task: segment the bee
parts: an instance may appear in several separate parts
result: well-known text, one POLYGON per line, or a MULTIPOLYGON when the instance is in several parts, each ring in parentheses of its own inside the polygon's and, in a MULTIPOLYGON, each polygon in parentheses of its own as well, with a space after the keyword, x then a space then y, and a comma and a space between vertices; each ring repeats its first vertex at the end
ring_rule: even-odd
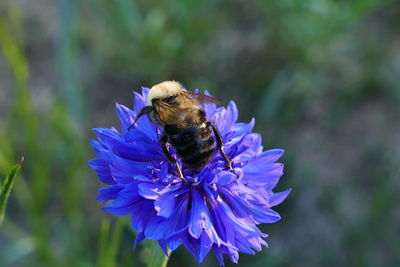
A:
POLYGON ((140 117, 147 114, 152 122, 163 128, 163 134, 159 141, 162 147, 163 152, 168 161, 175 166, 177 173, 182 180, 185 180, 181 170, 176 160, 171 154, 168 148, 167 143, 171 144, 175 149, 177 154, 185 166, 194 170, 198 170, 205 166, 210 160, 217 148, 222 157, 225 162, 228 169, 232 170, 232 164, 224 150, 224 144, 220 132, 213 123, 207 120, 205 111, 200 104, 218 103, 222 101, 220 99, 206 95, 183 90, 182 86, 179 82, 173 81, 165 81, 155 85, 150 89, 147 100, 147 105, 141 109, 135 120, 128 130, 135 124, 140 117), (215 141, 212 135, 213 132, 215 141))

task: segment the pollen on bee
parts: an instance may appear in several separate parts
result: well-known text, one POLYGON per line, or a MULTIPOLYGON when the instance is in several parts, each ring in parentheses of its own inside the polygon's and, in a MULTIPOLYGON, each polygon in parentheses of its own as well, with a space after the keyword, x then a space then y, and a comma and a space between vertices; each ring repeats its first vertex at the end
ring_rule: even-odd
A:
POLYGON ((164 98, 178 94, 182 89, 182 85, 179 82, 175 81, 164 81, 164 82, 154 85, 150 90, 147 101, 147 105, 151 105, 152 99, 159 98, 164 98))

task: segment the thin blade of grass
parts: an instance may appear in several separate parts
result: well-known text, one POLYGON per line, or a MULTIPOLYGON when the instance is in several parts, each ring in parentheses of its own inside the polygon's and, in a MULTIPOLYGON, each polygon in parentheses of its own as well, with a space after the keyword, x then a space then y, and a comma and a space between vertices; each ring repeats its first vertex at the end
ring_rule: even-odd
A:
POLYGON ((5 212, 8 200, 10 196, 16 176, 22 165, 24 159, 22 158, 21 162, 15 165, 14 165, 9 174, 1 185, 0 190, 0 227, 5 217, 5 212))
POLYGON ((106 265, 103 264, 106 262, 107 248, 107 243, 109 238, 110 228, 110 222, 108 219, 104 219, 102 222, 100 232, 100 234, 98 246, 98 254, 97 265, 101 267, 106 265))
POLYGON ((117 262, 116 261, 118 249, 120 245, 121 241, 123 228, 124 224, 124 218, 119 218, 115 226, 114 225, 114 230, 111 236, 107 254, 107 261, 108 265, 106 266, 117 266, 117 262))
POLYGON ((108 219, 104 219, 100 231, 100 235, 98 251, 98 266, 103 267, 110 267, 117 266, 116 258, 118 250, 122 236, 123 227, 125 223, 123 218, 119 218, 112 230, 111 231, 110 222, 108 219))

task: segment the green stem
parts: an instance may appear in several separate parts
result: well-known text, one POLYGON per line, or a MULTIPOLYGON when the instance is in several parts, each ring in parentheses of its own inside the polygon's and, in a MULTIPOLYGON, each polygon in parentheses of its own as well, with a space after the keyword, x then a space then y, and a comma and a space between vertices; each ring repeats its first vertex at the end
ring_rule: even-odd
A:
POLYGON ((153 240, 150 240, 150 246, 149 244, 150 253, 149 258, 147 261, 147 267, 166 267, 168 262, 171 251, 168 251, 168 256, 166 256, 160 247, 157 241, 153 240))

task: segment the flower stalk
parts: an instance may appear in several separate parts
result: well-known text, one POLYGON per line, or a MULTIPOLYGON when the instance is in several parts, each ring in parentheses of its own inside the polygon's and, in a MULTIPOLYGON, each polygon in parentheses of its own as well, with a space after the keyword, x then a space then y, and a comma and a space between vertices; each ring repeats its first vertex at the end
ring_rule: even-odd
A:
POLYGON ((168 262, 171 252, 169 249, 168 253, 168 256, 163 252, 156 240, 151 240, 147 243, 149 243, 149 247, 150 255, 148 259, 146 259, 147 265, 145 266, 150 267, 166 267, 168 262))

